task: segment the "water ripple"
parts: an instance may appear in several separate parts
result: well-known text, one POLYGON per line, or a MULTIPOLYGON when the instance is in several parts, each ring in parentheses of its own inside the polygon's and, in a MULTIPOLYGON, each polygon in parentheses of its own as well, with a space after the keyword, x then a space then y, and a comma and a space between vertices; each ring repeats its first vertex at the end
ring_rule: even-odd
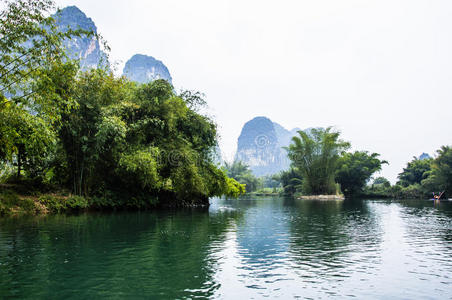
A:
POLYGON ((192 210, 144 213, 90 214, 75 216, 52 216, 41 218, 0 220, 0 295, 7 297, 28 298, 203 298, 231 299, 239 297, 253 299, 270 298, 301 298, 305 299, 346 298, 452 298, 452 202, 436 206, 426 201, 364 201, 324 202, 263 198, 243 200, 214 200, 209 212, 192 210))

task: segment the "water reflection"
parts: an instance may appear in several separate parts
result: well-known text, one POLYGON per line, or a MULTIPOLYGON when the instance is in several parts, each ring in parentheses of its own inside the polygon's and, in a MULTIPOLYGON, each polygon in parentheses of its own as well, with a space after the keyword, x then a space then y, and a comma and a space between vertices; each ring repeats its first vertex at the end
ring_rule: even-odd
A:
POLYGON ((321 298, 354 296, 360 298, 446 298, 452 296, 452 203, 435 204, 427 201, 362 201, 324 202, 277 198, 226 200, 214 199, 208 211, 189 210, 146 213, 88 214, 76 216, 57 216, 0 220, 0 295, 22 298, 109 298, 113 297, 178 298, 294 298, 321 298))
POLYGON ((291 258, 296 262, 295 266, 299 271, 300 276, 310 279, 305 282, 329 281, 333 280, 342 281, 344 277, 349 277, 356 272, 363 272, 368 274, 374 270, 367 266, 377 264, 380 259, 378 255, 382 232, 379 216, 371 213, 372 208, 366 203, 360 201, 353 204, 341 202, 329 202, 307 201, 298 200, 294 203, 298 212, 292 217, 291 228, 292 232, 291 249, 291 258))
POLYGON ((205 211, 183 211, 162 213, 123 213, 111 215, 88 214, 77 216, 60 216, 2 221, 0 232, 0 294, 4 296, 55 298, 85 298, 117 296, 135 297, 139 296, 173 298, 211 295, 216 285, 212 280, 215 262, 209 259, 209 253, 222 247, 225 232, 232 218, 237 219, 237 214, 234 210, 210 215, 205 211))

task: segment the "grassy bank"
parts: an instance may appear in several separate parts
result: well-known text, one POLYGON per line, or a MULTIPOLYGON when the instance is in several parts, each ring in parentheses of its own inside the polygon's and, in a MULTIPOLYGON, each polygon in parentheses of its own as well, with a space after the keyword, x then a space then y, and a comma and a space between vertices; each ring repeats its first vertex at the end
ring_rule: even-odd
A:
POLYGON ((10 184, 2 184, 0 187, 0 216, 23 215, 33 215, 64 212, 71 212, 83 210, 89 208, 92 203, 87 199, 83 197, 71 195, 62 190, 57 190, 37 191, 24 185, 10 184))
POLYGON ((71 194, 69 190, 51 185, 45 185, 41 183, 24 179, 17 182, 5 184, 0 183, 0 217, 5 216, 35 215, 65 213, 74 213, 84 211, 105 211, 128 210, 143 210, 165 208, 205 207, 209 205, 209 200, 202 198, 194 200, 181 201, 171 200, 169 195, 161 201, 161 199, 145 194, 138 195, 129 193, 124 191, 108 191, 95 196, 85 197, 71 194))

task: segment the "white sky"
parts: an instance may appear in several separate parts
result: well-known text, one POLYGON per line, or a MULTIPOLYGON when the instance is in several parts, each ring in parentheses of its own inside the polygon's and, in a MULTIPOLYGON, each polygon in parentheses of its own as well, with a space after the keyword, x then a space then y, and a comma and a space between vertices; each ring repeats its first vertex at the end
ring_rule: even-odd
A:
POLYGON ((236 148, 237 140, 244 123, 256 116, 265 116, 289 129, 294 127, 335 126, 342 131, 344 139, 349 140, 355 149, 377 152, 390 163, 381 173, 393 182, 404 165, 414 156, 426 152, 432 155, 441 145, 452 144, 451 114, 452 110, 452 1, 418 0, 310 0, 249 1, 245 0, 161 0, 157 1, 121 0, 58 0, 58 6, 76 5, 92 18, 112 49, 110 58, 120 62, 119 71, 132 55, 138 53, 150 55, 164 62, 169 69, 176 88, 194 89, 206 93, 211 112, 220 126, 221 147, 227 158, 231 158, 236 148))

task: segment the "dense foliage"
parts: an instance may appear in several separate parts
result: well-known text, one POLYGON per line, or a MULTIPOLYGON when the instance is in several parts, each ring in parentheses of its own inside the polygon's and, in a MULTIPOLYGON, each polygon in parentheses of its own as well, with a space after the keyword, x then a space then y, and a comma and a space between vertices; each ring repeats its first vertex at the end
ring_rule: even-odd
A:
POLYGON ((292 161, 292 168, 280 174, 279 178, 284 190, 285 194, 292 195, 299 193, 307 195, 334 194, 342 192, 347 197, 359 195, 363 193, 367 183, 375 172, 381 170, 381 166, 387 162, 379 159, 379 154, 375 153, 370 154, 366 151, 356 151, 352 153, 345 151, 350 147, 349 143, 339 139, 340 133, 331 130, 333 128, 317 128, 307 132, 299 131, 299 137, 293 137, 291 145, 287 148, 289 157, 292 161))
MULTIPOLYGON (((64 34, 55 30, 54 21, 45 15, 54 7, 51 0, 20 0, 7 3, 5 10, 1 12, 0 34, 2 38, 0 45, 1 96, 0 109, 0 166, 10 171, 13 166, 16 172, 15 181, 31 180, 67 189, 72 194, 89 198, 95 206, 146 207, 156 205, 180 205, 207 204, 208 197, 225 195, 236 197, 244 192, 244 186, 227 176, 225 172, 214 164, 211 154, 217 144, 216 126, 213 120, 197 112, 205 102, 200 93, 188 91, 177 94, 171 84, 163 80, 158 80, 142 86, 114 76, 109 70, 102 68, 81 72, 77 63, 68 59, 60 45, 63 39, 79 33, 68 30, 64 34)), ((70 207, 63 203, 61 207, 70 207)))
POLYGON ((399 175, 398 177, 399 179, 398 183, 404 187, 415 184, 421 184, 422 180, 427 177, 428 173, 431 169, 431 165, 433 160, 432 158, 425 159, 421 159, 414 157, 412 161, 407 164, 407 165, 399 175))
POLYGON ((356 151, 352 153, 343 153, 341 157, 339 158, 335 175, 336 180, 340 185, 345 196, 354 196, 358 195, 362 192, 368 181, 374 173, 381 170, 382 164, 386 164, 387 162, 378 158, 380 154, 374 153, 370 154, 365 151, 356 151))
POLYGON ((431 163, 431 170, 424 173, 425 179, 421 181, 421 185, 425 192, 430 192, 434 191, 439 193, 444 191, 445 196, 452 197, 452 148, 449 146, 442 146, 437 152, 437 156, 431 163))
POLYGON ((299 170, 292 168, 286 171, 282 171, 279 175, 278 178, 283 188, 283 194, 292 196, 296 194, 297 192, 301 192, 302 190, 302 178, 303 178, 299 170))
POLYGON ((68 111, 61 114, 61 123, 54 127, 54 143, 38 140, 50 149, 47 157, 43 152, 29 153, 28 159, 35 163, 24 166, 27 176, 38 176, 68 188, 76 195, 111 198, 120 195, 117 200, 126 206, 173 205, 206 204, 209 197, 222 195, 237 196, 244 192, 244 187, 231 179, 213 163, 210 155, 217 143, 216 125, 207 117, 199 114, 189 108, 187 102, 192 100, 177 95, 170 84, 163 80, 158 80, 145 85, 136 85, 121 78, 116 78, 108 71, 96 69, 78 75, 72 79, 73 85, 71 95, 77 104, 68 111))
POLYGON ((449 146, 443 146, 438 152, 438 156, 433 163, 432 170, 432 174, 434 177, 434 179, 438 185, 442 190, 446 191, 448 195, 452 195, 452 148, 449 146))
POLYGON ((340 133, 329 128, 324 129, 320 128, 310 130, 310 132, 298 131, 299 137, 296 136, 292 138, 292 144, 287 148, 289 157, 292 162, 292 166, 300 172, 303 178, 302 187, 304 193, 317 195, 324 194, 336 194, 335 173, 339 157, 345 150, 349 148, 350 144, 344 141, 339 138, 340 133))
POLYGON ((79 105, 63 118, 65 120, 60 131, 61 140, 68 159, 69 177, 68 183, 77 194, 89 194, 103 186, 107 190, 127 190, 138 191, 140 195, 153 195, 155 204, 161 200, 189 202, 199 200, 205 203, 208 197, 226 194, 235 196, 241 193, 242 186, 228 179, 224 173, 213 164, 210 155, 217 143, 216 126, 210 119, 197 113, 188 107, 188 102, 192 105, 192 98, 177 96, 171 85, 163 80, 158 80, 145 85, 137 86, 99 70, 94 70, 83 75, 80 79, 76 98, 79 105))
POLYGON ((412 198, 432 198, 434 193, 437 195, 443 193, 442 198, 451 197, 452 193, 452 148, 448 146, 443 146, 437 152, 436 158, 425 158, 423 159, 415 157, 407 165, 399 175, 399 180, 396 185, 391 186, 389 182, 383 178, 376 178, 373 183, 365 188, 364 195, 367 197, 378 197, 401 198, 407 199, 412 198))
POLYGON ((398 176, 399 180, 396 185, 391 186, 390 182, 381 176, 371 182, 371 178, 376 172, 380 171, 383 164, 387 164, 386 160, 381 160, 378 153, 370 153, 366 151, 344 152, 349 144, 339 140, 339 132, 328 139, 324 136, 332 134, 329 127, 328 129, 317 129, 312 132, 299 132, 301 138, 295 137, 289 148, 289 157, 292 161, 292 169, 281 173, 278 177, 286 194, 292 195, 298 193, 307 194, 334 193, 334 184, 338 183, 343 194, 348 197, 393 198, 421 198, 432 197, 432 192, 438 194, 444 192, 444 197, 450 197, 452 193, 452 147, 444 146, 438 150, 436 158, 424 157, 414 157, 398 176), (337 151, 326 151, 322 148, 335 149, 335 141, 339 141, 337 151), (327 186, 329 187, 321 189, 317 187, 327 186), (327 155, 331 152, 335 155, 327 155), (334 174, 334 179, 330 178, 334 174))
POLYGON ((232 178, 240 183, 245 185, 246 191, 248 193, 253 192, 257 190, 259 185, 259 179, 255 176, 254 176, 252 172, 247 165, 240 161, 235 161, 232 163, 225 163, 225 167, 228 177, 232 178))

